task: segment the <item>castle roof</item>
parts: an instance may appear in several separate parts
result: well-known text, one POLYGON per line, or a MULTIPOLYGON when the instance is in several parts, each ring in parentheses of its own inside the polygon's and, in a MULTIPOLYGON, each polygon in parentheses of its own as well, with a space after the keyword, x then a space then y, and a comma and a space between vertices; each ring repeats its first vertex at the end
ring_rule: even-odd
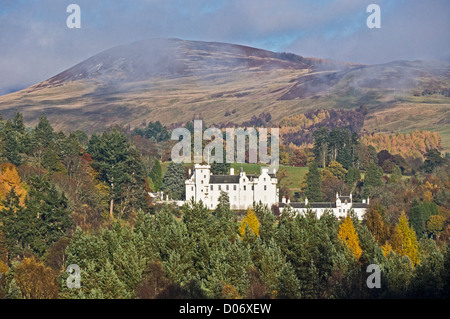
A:
MULTIPOLYGON (((329 208, 336 208, 336 203, 334 202, 309 202, 308 205, 307 205, 303 202, 293 202, 289 203, 279 203, 279 207, 282 208, 287 207, 285 206, 289 205, 293 208, 307 208, 307 206, 308 206, 313 209, 322 208, 324 209, 329 208)), ((352 202, 352 208, 367 208, 369 204, 363 203, 356 203, 352 202)))
POLYGON ((239 184, 240 175, 211 175, 210 178, 209 183, 212 184, 239 184))
POLYGON ((280 208, 288 206, 288 205, 292 207, 293 208, 305 208, 308 206, 311 208, 336 208, 336 203, 330 202, 309 202, 307 206, 305 203, 306 202, 293 202, 289 203, 279 203, 279 206, 280 208))
MULTIPOLYGON (((245 175, 250 179, 251 178, 258 178, 262 175, 254 174, 249 174, 245 175)), ((276 178, 276 175, 274 174, 268 173, 269 177, 274 178, 276 178)))
MULTIPOLYGON (((211 175, 210 178, 209 183, 212 184, 239 184, 240 176, 241 175, 211 175)), ((245 176, 250 180, 258 177, 259 179, 260 175, 254 174, 249 174, 245 176)), ((272 178, 276 178, 276 174, 267 174, 272 178)))

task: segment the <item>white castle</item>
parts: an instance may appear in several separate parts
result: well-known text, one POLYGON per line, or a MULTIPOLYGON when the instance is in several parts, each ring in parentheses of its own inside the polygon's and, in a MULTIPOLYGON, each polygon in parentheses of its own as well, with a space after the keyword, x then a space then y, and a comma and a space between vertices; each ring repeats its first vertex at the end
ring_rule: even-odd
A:
POLYGON ((193 173, 189 172, 190 178, 185 181, 186 187, 186 200, 189 201, 193 199, 196 202, 202 201, 209 209, 215 209, 219 203, 218 200, 222 190, 229 195, 230 209, 243 210, 253 207, 253 203, 260 203, 265 204, 269 207, 278 203, 279 193, 277 186, 277 180, 274 169, 270 174, 268 168, 261 168, 261 174, 257 175, 247 175, 242 169, 236 176, 232 167, 229 175, 214 175, 212 174, 210 165, 205 165, 195 164, 193 173))
POLYGON ((304 202, 291 202, 283 197, 282 201, 279 205, 281 213, 287 206, 290 206, 296 214, 304 214, 308 208, 315 212, 318 218, 326 211, 330 211, 337 217, 345 217, 352 209, 359 219, 362 219, 369 205, 369 198, 368 198, 360 203, 356 202, 353 202, 351 192, 349 196, 340 196, 337 192, 335 202, 309 202, 307 197, 304 202))
MULTIPOLYGON (((279 203, 279 190, 277 187, 276 171, 274 170, 270 173, 268 168, 261 168, 261 173, 257 175, 246 174, 242 168, 237 176, 234 172, 232 167, 229 175, 213 175, 211 171, 211 165, 194 164, 194 172, 189 171, 190 178, 185 181, 186 189, 186 202, 193 200, 196 202, 202 201, 210 210, 216 209, 222 190, 228 194, 230 203, 230 208, 236 210, 245 210, 260 202, 270 207, 277 205, 281 212, 289 205, 296 214, 304 214, 309 208, 319 217, 326 211, 330 211, 337 217, 345 217, 352 209, 359 219, 362 219, 369 205, 369 198, 360 202, 353 202, 352 193, 348 196, 342 196, 336 193, 336 198, 334 202, 309 202, 307 198, 302 202, 292 202, 284 197, 279 203)), ((177 204, 181 205, 185 203, 181 201, 177 204)))

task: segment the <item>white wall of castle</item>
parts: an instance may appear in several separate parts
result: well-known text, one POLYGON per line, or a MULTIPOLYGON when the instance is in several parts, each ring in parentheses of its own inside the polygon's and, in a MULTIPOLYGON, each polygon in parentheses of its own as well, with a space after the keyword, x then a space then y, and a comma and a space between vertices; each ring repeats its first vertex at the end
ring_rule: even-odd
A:
MULTIPOLYGON (((263 169, 259 177, 251 179, 247 176, 245 172, 239 172, 239 183, 210 183, 211 172, 210 171, 210 165, 203 165, 195 164, 194 171, 190 178, 186 182, 186 200, 189 201, 193 198, 195 202, 201 201, 210 209, 215 209, 219 203, 218 200, 222 191, 226 192, 229 197, 231 209, 247 209, 253 206, 253 202, 262 202, 270 207, 274 204, 278 204, 278 196, 277 179, 270 176, 267 169, 263 169)), ((233 169, 230 175, 234 175, 233 169)))

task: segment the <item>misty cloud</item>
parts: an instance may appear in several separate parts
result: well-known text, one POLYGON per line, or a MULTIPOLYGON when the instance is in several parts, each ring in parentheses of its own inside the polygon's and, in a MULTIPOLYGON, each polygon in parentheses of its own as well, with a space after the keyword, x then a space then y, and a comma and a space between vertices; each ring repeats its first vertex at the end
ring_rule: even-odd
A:
POLYGON ((288 51, 305 56, 311 56, 366 63, 382 63, 394 60, 437 59, 450 58, 448 39, 450 4, 447 0, 418 1, 391 1, 385 0, 377 1, 382 10, 382 29, 368 29, 365 23, 368 15, 364 10, 372 1, 350 0, 333 1, 263 0, 192 0, 188 2, 155 0, 137 0, 130 2, 115 0, 100 1, 82 0, 60 0, 20 1, 2 0, 0 7, 0 94, 23 88, 46 79, 93 55, 117 45, 154 37, 173 37, 185 39, 237 43, 274 51, 288 51), (66 24, 66 8, 71 2, 81 6, 82 29, 67 29, 66 24))

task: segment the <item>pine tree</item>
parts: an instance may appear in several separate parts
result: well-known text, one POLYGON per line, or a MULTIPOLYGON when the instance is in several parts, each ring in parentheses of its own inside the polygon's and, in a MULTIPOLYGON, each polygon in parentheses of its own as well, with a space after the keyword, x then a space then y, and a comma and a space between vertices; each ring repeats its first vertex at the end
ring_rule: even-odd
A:
POLYGON ((410 220, 409 220, 412 227, 415 231, 418 237, 420 237, 424 234, 425 230, 425 222, 422 210, 420 206, 420 203, 415 198, 411 205, 410 210, 410 220))
POLYGON ((323 127, 314 132, 313 134, 314 142, 314 154, 317 162, 319 162, 322 168, 326 168, 327 159, 328 159, 327 155, 328 151, 328 132, 327 128, 323 127))
POLYGON ((58 154, 57 150, 56 145, 52 142, 48 148, 44 151, 42 158, 42 166, 46 169, 52 172, 62 171, 66 168, 61 164, 59 155, 58 154))
POLYGON ((8 263, 8 253, 6 241, 6 238, 0 226, 0 262, 3 262, 6 266, 8 263))
POLYGON ((12 128, 12 123, 8 120, 2 132, 3 137, 4 149, 4 155, 8 160, 11 163, 17 166, 21 165, 23 161, 22 157, 20 153, 20 146, 18 140, 18 136, 16 132, 12 128))
POLYGON ((163 177, 162 175, 162 171, 160 163, 157 159, 155 159, 154 164, 151 170, 150 174, 149 174, 154 186, 154 191, 158 191, 161 189, 163 177))
POLYGON ((5 236, 7 248, 13 257, 14 256, 19 255, 27 245, 27 241, 31 238, 36 230, 29 225, 34 226, 34 219, 28 214, 26 212, 20 203, 20 199, 14 191, 14 189, 11 189, 2 202, 2 207, 0 211, 0 227, 5 236))
POLYGON ((375 187, 382 186, 383 184, 382 178, 383 174, 383 173, 382 169, 375 164, 374 163, 370 163, 364 178, 364 191, 363 196, 367 198, 370 194, 371 189, 375 187))
POLYGON ((172 199, 183 200, 185 197, 185 191, 184 174, 185 174, 183 166, 181 163, 177 163, 171 162, 169 165, 167 170, 164 176, 161 189, 165 194, 169 195, 172 199))
POLYGON ((295 273, 293 266, 289 263, 285 263, 281 269, 280 274, 278 278, 278 282, 277 299, 298 299, 301 297, 300 292, 300 283, 295 273))
POLYGON ((322 200, 321 183, 321 176, 319 171, 318 168, 317 162, 313 161, 315 162, 310 163, 309 170, 306 175, 306 189, 304 194, 308 199, 309 201, 314 202, 318 202, 322 200))
POLYGON ((274 227, 275 221, 275 216, 268 207, 260 202, 255 205, 254 210, 258 220, 260 224, 259 229, 259 235, 262 240, 266 241, 270 241, 275 235, 275 231, 274 227))
POLYGON ((348 214, 343 223, 339 227, 339 231, 338 236, 341 241, 346 244, 351 251, 354 257, 358 260, 362 254, 362 250, 359 244, 358 234, 357 234, 351 218, 349 214, 348 214))
POLYGON ((45 177, 36 176, 31 178, 30 183, 30 190, 23 206, 20 203, 20 199, 12 189, 3 201, 3 208, 0 214, 0 219, 3 224, 3 230, 7 239, 8 247, 12 254, 20 254, 26 248, 42 256, 49 247, 60 238, 65 235, 66 231, 72 226, 68 204, 68 199, 57 191, 55 186, 45 177))
POLYGON ((402 173, 400 167, 397 165, 396 164, 391 175, 389 179, 389 183, 397 183, 401 180, 402 176, 402 173))
POLYGON ((91 156, 93 160, 91 164, 98 174, 98 179, 108 185, 110 196, 110 218, 112 221, 114 211, 118 206, 120 212, 119 217, 128 207, 133 211, 146 208, 146 193, 145 191, 146 183, 144 166, 141 158, 136 149, 129 144, 126 137, 121 133, 115 129, 111 131, 106 131, 100 136, 96 134, 92 135, 89 141, 87 151, 91 156), (119 205, 114 206, 117 201, 119 205))
POLYGON ((46 116, 42 114, 42 115, 39 116, 39 122, 35 128, 33 134, 33 140, 34 148, 45 148, 49 147, 50 143, 54 140, 55 136, 54 135, 54 131, 49 121, 46 116))
POLYGON ((355 167, 350 167, 348 171, 347 170, 346 181, 350 187, 357 181, 361 179, 361 174, 359 169, 355 167))
POLYGON ((237 225, 236 227, 237 218, 236 214, 230 209, 229 197, 227 193, 221 190, 221 194, 218 199, 219 203, 215 211, 215 216, 218 221, 218 235, 222 233, 231 241, 235 240, 237 236, 238 230, 237 225))

